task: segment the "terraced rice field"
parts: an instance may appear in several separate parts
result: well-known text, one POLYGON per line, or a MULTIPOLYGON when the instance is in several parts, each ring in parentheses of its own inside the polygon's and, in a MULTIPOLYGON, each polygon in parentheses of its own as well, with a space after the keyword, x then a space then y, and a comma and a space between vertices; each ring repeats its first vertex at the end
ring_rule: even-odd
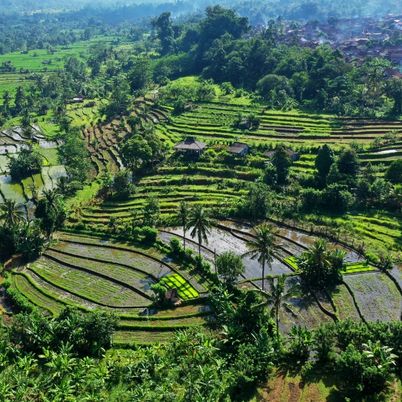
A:
POLYGON ((158 334, 158 339, 167 339, 174 330, 205 324, 204 317, 208 309, 200 297, 200 292, 205 292, 206 288, 187 272, 179 272, 180 267, 165 262, 165 256, 154 249, 142 250, 129 245, 107 241, 93 237, 72 235, 65 233, 59 235, 59 240, 49 248, 39 260, 12 271, 12 285, 36 306, 56 316, 67 304, 84 310, 101 309, 115 313, 119 320, 118 330, 115 339, 116 343, 147 342, 158 334), (159 314, 150 310, 146 316, 140 314, 152 304, 152 292, 149 286, 161 277, 170 288, 177 287, 180 296, 190 304, 159 314))
POLYGON ((41 172, 25 179, 20 182, 12 182, 8 167, 10 160, 16 156, 20 150, 26 147, 31 140, 27 133, 20 127, 15 127, 1 131, 0 136, 0 202, 7 199, 13 200, 20 204, 24 204, 32 199, 34 193, 40 195, 44 189, 48 190, 56 187, 58 182, 61 177, 66 176, 66 171, 65 167, 59 164, 57 149, 57 143, 53 141, 48 141, 45 137, 42 130, 34 124, 31 128, 34 141, 38 147, 38 151, 43 157, 43 166, 41 172))
POLYGON ((367 321, 383 321, 400 320, 402 312, 402 296, 395 285, 385 274, 375 273, 366 273, 355 275, 345 276, 344 280, 351 289, 354 295, 357 304, 362 314, 367 321))
MULTIPOLYGON (((90 155, 94 177, 106 171, 113 174, 123 168, 123 164, 119 152, 119 145, 130 132, 131 130, 128 125, 126 118, 120 119, 115 119, 108 123, 95 124, 97 114, 96 111, 98 107, 89 109, 83 108, 75 110, 71 107, 69 113, 73 120, 85 126, 83 130, 83 138, 90 155)), ((130 116, 140 117, 141 125, 148 123, 157 124, 167 118, 165 111, 157 107, 148 98, 139 98, 135 102, 130 116)))
POLYGON ((334 142, 339 143, 351 141, 368 142, 389 132, 402 133, 402 121, 382 121, 345 118, 323 115, 308 114, 295 111, 285 112, 273 111, 257 105, 247 106, 222 103, 218 100, 213 102, 199 103, 195 109, 184 113, 179 116, 171 116, 168 122, 162 125, 160 132, 174 142, 187 135, 193 135, 204 141, 228 141, 236 139, 250 143, 265 141, 282 141, 297 143, 309 141, 320 143, 334 142), (238 114, 255 114, 261 121, 260 127, 256 130, 250 131, 242 131, 234 128, 233 123, 238 114))
MULTIPOLYGON (((321 309, 321 305, 325 308, 329 309, 329 304, 327 300, 319 295, 317 295, 317 300, 309 296, 303 296, 302 295, 293 297, 288 301, 289 305, 289 309, 282 309, 280 313, 280 320, 279 322, 281 331, 288 333, 294 325, 304 326, 310 328, 318 327, 322 323, 330 322, 333 320, 321 309)), ((286 286, 288 287, 292 286, 298 282, 298 277, 289 277, 286 282, 286 286)), ((268 282, 267 286, 267 290, 269 293, 270 288, 268 282)))
MULTIPOLYGON (((205 141, 218 151, 234 140, 244 141, 253 147, 253 152, 260 157, 265 146, 277 141, 299 147, 302 141, 303 148, 300 159, 293 164, 291 170, 295 173, 313 172, 316 148, 324 142, 333 142, 335 146, 348 142, 362 141, 367 145, 375 138, 390 132, 402 136, 402 121, 375 121, 341 118, 323 115, 311 115, 294 111, 290 112, 269 111, 257 105, 239 105, 217 101, 198 104, 195 109, 178 116, 172 115, 171 110, 168 106, 155 105, 150 97, 137 99, 134 105, 132 115, 140 117, 142 124, 153 122, 159 136, 170 147, 188 135, 195 135, 197 139, 205 141), (261 118, 261 127, 256 131, 241 131, 234 128, 232 123, 238 114, 248 112, 256 114, 261 118), (311 148, 306 152, 305 147, 311 148)), ((168 151, 168 162, 158 167, 154 174, 141 178, 137 185, 137 192, 127 201, 106 202, 100 205, 90 205, 83 208, 80 217, 85 224, 96 224, 101 230, 114 217, 121 223, 130 219, 134 212, 140 219, 147 197, 157 197, 160 203, 161 215, 163 219, 171 217, 176 211, 180 201, 185 200, 192 204, 201 203, 212 210, 235 203, 246 193, 249 183, 254 182, 261 174, 261 168, 255 168, 248 164, 231 166, 215 161, 211 163, 203 160, 195 161, 191 164, 182 162, 168 151)), ((114 173, 123 167, 119 151, 120 144, 130 131, 125 119, 115 120, 108 124, 92 125, 84 130, 83 135, 91 156, 93 175, 97 176, 106 171, 114 173)), ((360 152, 363 165, 368 163, 380 165, 380 176, 391 161, 398 157, 401 151, 402 141, 398 140, 393 144, 369 150, 367 146, 360 152)))
POLYGON ((348 214, 339 218, 333 219, 337 224, 347 226, 357 240, 358 238, 366 248, 371 248, 388 252, 400 253, 402 242, 402 221, 400 215, 396 214, 395 215, 387 214, 383 212, 369 215, 357 214, 348 214))
MULTIPOLYGON (((295 257, 298 256, 312 245, 317 238, 297 230, 291 230, 278 227, 276 237, 277 243, 274 260, 272 264, 271 268, 267 268, 267 275, 273 275, 288 274, 293 271, 297 273, 297 266, 295 262, 295 257)), ((247 241, 252 240, 252 227, 250 226, 232 221, 225 221, 220 223, 213 229, 208 237, 208 244, 202 245, 202 254, 208 260, 213 262, 215 250, 219 252, 229 251, 233 251, 238 254, 244 255, 248 252, 247 241)), ((329 247, 342 249, 346 254, 346 261, 347 263, 346 274, 376 270, 376 268, 365 263, 364 259, 354 250, 335 243, 329 243, 329 247)), ((243 279, 253 280, 261 278, 261 268, 258 261, 252 259, 248 256, 242 256, 246 269, 245 274, 243 279)), ((160 232, 161 239, 167 243, 174 237, 182 239, 183 233, 181 228, 170 228, 160 232)), ((198 250, 198 244, 193 239, 189 238, 190 229, 187 234, 187 246, 197 252, 198 250)))

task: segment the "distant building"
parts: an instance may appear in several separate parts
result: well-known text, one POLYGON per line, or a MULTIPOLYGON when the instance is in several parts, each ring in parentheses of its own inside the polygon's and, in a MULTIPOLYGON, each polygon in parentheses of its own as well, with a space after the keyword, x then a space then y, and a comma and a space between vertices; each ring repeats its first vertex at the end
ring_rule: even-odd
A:
MULTIPOLYGON (((299 160, 300 156, 299 153, 296 152, 291 149, 287 148, 285 151, 290 159, 293 161, 295 161, 299 160)), ((270 151, 266 151, 263 155, 269 159, 272 159, 275 154, 276 150, 272 150, 270 151)))
POLYGON ((200 141, 198 141, 193 137, 187 137, 185 140, 175 145, 174 148, 177 152, 183 153, 189 155, 194 155, 198 156, 201 155, 204 150, 207 146, 208 145, 200 141))
POLYGON ((248 154, 249 150, 249 146, 247 144, 238 142, 235 142, 228 147, 227 151, 232 154, 237 156, 241 156, 242 157, 248 154))

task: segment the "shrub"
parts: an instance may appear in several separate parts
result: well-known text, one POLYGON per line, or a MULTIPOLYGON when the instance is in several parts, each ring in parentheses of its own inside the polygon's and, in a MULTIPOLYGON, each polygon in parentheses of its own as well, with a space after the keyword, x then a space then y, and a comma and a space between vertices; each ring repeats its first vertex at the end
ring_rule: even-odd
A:
POLYGON ((290 334, 290 339, 288 343, 287 348, 285 355, 286 360, 291 364, 298 366, 302 366, 309 359, 310 355, 310 347, 312 343, 312 333, 308 329, 300 327, 292 327, 290 334))
POLYGON ((177 238, 172 238, 170 241, 170 246, 171 252, 174 256, 181 257, 183 256, 183 249, 180 242, 177 238))
POLYGON ((356 346, 352 344, 348 345, 345 351, 341 352, 336 363, 336 367, 341 386, 346 393, 351 396, 362 395, 377 395, 386 389, 388 381, 393 377, 392 372, 392 367, 395 363, 395 355, 392 354, 391 349, 381 345, 379 342, 373 344, 370 340, 367 344, 363 344, 363 350, 359 350, 356 346))
POLYGON ((34 311, 35 308, 33 304, 29 302, 27 298, 23 296, 20 292, 12 287, 11 282, 11 277, 9 274, 6 279, 3 284, 3 285, 6 290, 8 296, 18 311, 30 313, 30 312, 34 311))
POLYGON ((385 175, 388 180, 395 184, 401 184, 402 182, 402 159, 400 159, 393 161, 389 166, 385 175))
POLYGON ((155 243, 157 238, 158 232, 155 228, 149 227, 145 226, 147 227, 143 227, 142 230, 143 242, 146 244, 151 245, 155 243))
POLYGON ((12 158, 9 163, 10 175, 14 181, 19 181, 34 174, 39 173, 41 169, 43 158, 38 152, 30 150, 23 149, 16 158, 12 158))

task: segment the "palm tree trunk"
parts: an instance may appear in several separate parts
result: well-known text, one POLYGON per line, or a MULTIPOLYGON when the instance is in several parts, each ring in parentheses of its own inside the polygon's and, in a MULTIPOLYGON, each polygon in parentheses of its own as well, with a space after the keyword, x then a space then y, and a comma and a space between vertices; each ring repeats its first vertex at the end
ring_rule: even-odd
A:
POLYGON ((186 246, 186 232, 185 225, 183 225, 183 246, 185 252, 186 246))
POLYGON ((202 241, 201 234, 200 232, 198 235, 199 255, 200 259, 201 257, 201 245, 202 241))
POLYGON ((262 262, 262 290, 265 290, 265 259, 263 259, 262 262))

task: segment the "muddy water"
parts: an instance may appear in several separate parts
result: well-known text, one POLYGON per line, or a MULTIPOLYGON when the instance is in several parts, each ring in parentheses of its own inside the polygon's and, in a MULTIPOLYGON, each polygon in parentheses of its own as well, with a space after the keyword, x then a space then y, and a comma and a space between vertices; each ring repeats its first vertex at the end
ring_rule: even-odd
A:
MULTIPOLYGON (((293 229, 278 227, 277 226, 278 234, 283 237, 290 240, 288 243, 285 239, 279 238, 278 244, 282 245, 294 255, 299 255, 303 252, 305 248, 310 248, 319 238, 318 236, 310 235, 300 231, 293 229)), ((329 246, 332 248, 336 248, 344 250, 346 254, 345 259, 346 262, 356 262, 364 260, 359 254, 340 245, 329 241, 329 246)), ((252 228, 250 225, 240 224, 230 221, 222 221, 221 224, 231 228, 237 229, 246 232, 251 232, 252 228)))
MULTIPOLYGON (((212 227, 208 239, 208 244, 204 246, 209 250, 204 250, 203 254, 211 261, 215 249, 218 254, 226 251, 232 251, 239 255, 244 255, 248 250, 246 241, 240 239, 232 235, 230 232, 212 227)), ((261 266, 259 262, 247 256, 243 256, 243 260, 246 268, 245 273, 246 278, 257 278, 261 277, 261 266)), ((272 274, 276 275, 286 273, 291 273, 291 270, 287 266, 277 259, 273 260, 271 269, 266 266, 266 274, 272 274)), ((181 236, 183 233, 182 228, 173 228, 168 230, 181 236)), ((192 248, 196 247, 198 246, 188 244, 192 248)), ((191 230, 189 230, 187 236, 189 236, 191 230)))
POLYGON ((396 265, 398 266, 394 266, 392 270, 391 268, 390 274, 395 278, 401 288, 402 286, 402 265, 396 265))
POLYGON ((399 151, 395 149, 387 149, 389 150, 385 150, 374 152, 373 155, 384 155, 393 154, 399 151))

